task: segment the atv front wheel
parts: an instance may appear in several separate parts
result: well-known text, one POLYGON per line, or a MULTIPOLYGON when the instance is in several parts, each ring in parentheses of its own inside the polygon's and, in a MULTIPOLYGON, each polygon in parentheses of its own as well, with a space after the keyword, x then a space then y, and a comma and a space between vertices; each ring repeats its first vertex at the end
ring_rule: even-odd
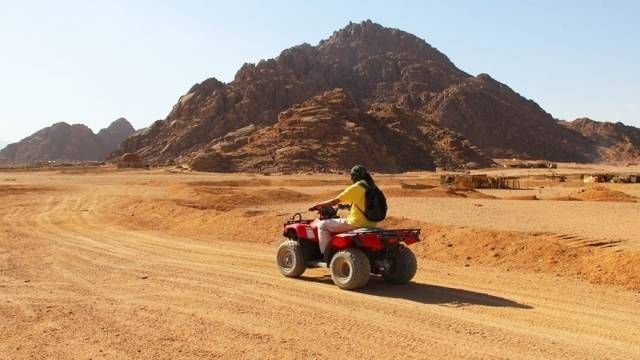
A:
POLYGON ((413 252, 408 248, 401 245, 393 255, 389 257, 391 264, 390 270, 383 275, 383 279, 387 282, 395 284, 407 284, 415 276, 417 269, 417 261, 413 252))
POLYGON ((333 256, 330 265, 330 269, 332 280, 340 289, 351 290, 360 288, 366 285, 369 280, 371 268, 369 260, 365 253, 358 249, 352 248, 339 251, 333 256))
POLYGON ((293 278, 298 277, 303 274, 306 269, 306 265, 301 246, 297 241, 287 240, 280 244, 277 250, 276 260, 280 271, 284 276, 293 278))

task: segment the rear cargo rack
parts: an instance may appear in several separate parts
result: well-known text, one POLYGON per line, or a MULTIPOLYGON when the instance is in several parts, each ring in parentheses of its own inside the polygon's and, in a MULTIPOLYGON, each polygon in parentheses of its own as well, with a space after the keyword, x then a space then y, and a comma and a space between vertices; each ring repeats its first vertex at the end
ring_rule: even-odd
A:
POLYGON ((408 243, 412 243, 420 241, 419 236, 421 232, 421 229, 396 229, 390 230, 371 228, 372 229, 362 228, 360 229, 356 229, 348 233, 354 234, 359 237, 366 235, 374 235, 384 242, 391 241, 389 240, 395 239, 400 241, 404 241, 408 243))
POLYGON ((421 229, 394 229, 390 230, 380 229, 374 229, 363 228, 359 229, 356 229, 351 232, 360 234, 367 233, 373 233, 377 234, 381 236, 417 236, 421 234, 421 229))

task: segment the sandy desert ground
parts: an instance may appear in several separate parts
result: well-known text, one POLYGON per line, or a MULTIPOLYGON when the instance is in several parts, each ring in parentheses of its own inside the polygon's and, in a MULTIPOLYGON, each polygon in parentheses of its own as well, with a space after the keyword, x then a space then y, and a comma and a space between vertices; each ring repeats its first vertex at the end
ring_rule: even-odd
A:
POLYGON ((308 270, 300 280, 281 277, 274 263, 274 253, 283 220, 314 202, 334 195, 347 183, 342 175, 263 176, 259 175, 184 173, 171 169, 118 171, 108 168, 0 173, 0 359, 123 359, 262 358, 270 359, 358 358, 599 359, 640 359, 640 185, 607 185, 598 191, 577 182, 549 184, 532 181, 529 190, 451 191, 437 187, 424 190, 401 189, 400 182, 437 184, 434 173, 414 173, 376 177, 390 199, 390 217, 384 227, 421 226, 424 240, 413 247, 419 258, 419 273, 409 286, 391 286, 374 277, 364 290, 351 292, 337 289, 324 269, 308 270), (572 195, 583 197, 585 201, 552 200, 572 195), (543 200, 518 200, 533 196, 543 200))

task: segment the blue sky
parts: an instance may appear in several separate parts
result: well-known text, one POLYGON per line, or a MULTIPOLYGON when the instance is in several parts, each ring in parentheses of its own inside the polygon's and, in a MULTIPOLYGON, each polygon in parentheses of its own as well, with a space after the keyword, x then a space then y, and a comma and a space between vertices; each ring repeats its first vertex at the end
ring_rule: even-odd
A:
POLYGON ((473 75, 484 72, 538 103, 555 117, 566 119, 587 116, 597 120, 620 121, 640 127, 640 26, 637 18, 640 13, 640 1, 396 1, 219 1, 0 1, 0 140, 16 141, 54 122, 84 123, 97 130, 119 117, 125 116, 138 128, 165 117, 178 98, 193 84, 209 77, 231 82, 236 70, 244 63, 277 56, 282 49, 304 42, 315 44, 349 22, 367 19, 416 34, 443 52, 461 69, 473 75))

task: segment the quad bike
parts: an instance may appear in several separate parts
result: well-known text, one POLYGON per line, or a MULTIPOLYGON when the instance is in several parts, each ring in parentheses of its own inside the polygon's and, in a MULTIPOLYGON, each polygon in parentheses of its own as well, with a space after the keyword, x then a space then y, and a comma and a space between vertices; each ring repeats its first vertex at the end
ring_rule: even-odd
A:
POLYGON ((318 221, 337 217, 338 210, 350 208, 339 204, 337 208, 329 207, 319 209, 319 219, 309 220, 303 219, 301 213, 297 213, 284 224, 283 234, 286 239, 278 246, 276 258, 279 269, 284 276, 293 278, 301 276, 307 268, 320 267, 328 267, 333 281, 339 288, 349 290, 361 288, 368 283, 370 274, 381 275, 385 281, 395 284, 406 284, 415 276, 417 263, 414 253, 406 246, 419 241, 420 229, 385 230, 377 228, 362 228, 332 235, 327 258, 320 253, 317 225, 318 221))

